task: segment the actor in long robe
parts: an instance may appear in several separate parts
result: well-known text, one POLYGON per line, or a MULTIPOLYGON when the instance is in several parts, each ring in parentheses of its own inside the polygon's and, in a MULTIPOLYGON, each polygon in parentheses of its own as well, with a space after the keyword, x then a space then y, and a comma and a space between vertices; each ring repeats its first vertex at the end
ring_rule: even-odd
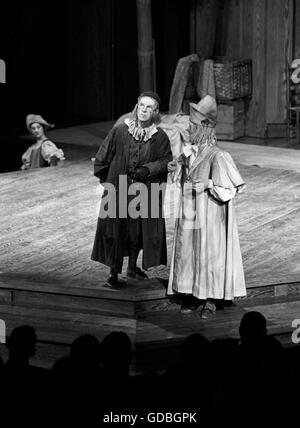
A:
MULTIPOLYGON (((155 125, 155 120, 158 115, 159 99, 157 94, 150 92, 145 92, 140 95, 136 108, 136 117, 132 119, 128 118, 114 126, 99 148, 94 165, 94 173, 102 182, 112 184, 116 190, 116 217, 98 218, 98 222, 92 255, 92 259, 111 267, 111 275, 108 281, 110 285, 118 285, 118 273, 122 272, 123 257, 129 256, 127 276, 131 278, 146 279, 146 274, 135 265, 140 250, 143 249, 143 256, 142 267, 146 270, 152 266, 165 265, 167 261, 165 222, 163 216, 163 194, 161 194, 156 207, 151 207, 152 197, 152 186, 154 182, 159 186, 167 181, 167 165, 172 159, 172 154, 168 137, 164 131, 155 125), (144 215, 137 218, 131 217, 127 209, 134 196, 127 195, 129 187, 133 184, 143 183, 148 189, 148 202, 141 202, 141 211, 144 215), (126 185, 120 188, 120 177, 126 178, 126 185), (124 205, 127 211, 124 216, 124 205)), ((104 193, 102 197, 102 203, 107 195, 104 193)))
POLYGON ((245 184, 230 154, 220 149, 216 144, 215 129, 217 113, 217 107, 214 98, 207 96, 196 105, 191 103, 190 123, 191 137, 192 144, 186 146, 176 165, 172 162, 171 167, 173 178, 181 187, 181 195, 175 227, 174 240, 168 290, 168 294, 181 293, 188 295, 206 302, 202 311, 202 318, 207 318, 216 312, 215 299, 232 300, 236 297, 246 295, 245 281, 233 200, 237 192, 241 191, 245 184))

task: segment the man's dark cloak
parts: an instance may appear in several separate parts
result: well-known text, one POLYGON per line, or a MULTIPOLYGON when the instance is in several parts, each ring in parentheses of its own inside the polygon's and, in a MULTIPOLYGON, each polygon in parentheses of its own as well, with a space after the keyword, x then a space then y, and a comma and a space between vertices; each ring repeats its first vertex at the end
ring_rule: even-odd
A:
MULTIPOLYGON (((120 218, 118 199, 124 196, 123 191, 119 194, 119 176, 128 174, 129 168, 129 148, 132 141, 139 144, 128 131, 128 127, 124 122, 113 128, 101 145, 96 155, 94 167, 94 173, 102 183, 112 183, 117 190, 116 195, 116 218, 98 218, 96 234, 91 258, 112 268, 120 273, 122 269, 123 257, 128 256, 128 232, 129 222, 127 218, 120 218)), ((137 166, 147 166, 151 173, 145 182, 148 189, 148 201, 149 217, 141 219, 143 258, 143 268, 147 269, 152 266, 156 266, 167 263, 167 257, 165 223, 163 216, 163 198, 160 198, 158 218, 151 218, 150 202, 151 198, 151 183, 167 183, 167 165, 172 159, 172 154, 168 137, 162 129, 157 128, 157 132, 152 135, 151 139, 142 144, 147 144, 146 151, 144 150, 143 164, 137 164, 137 166)), ((132 183, 128 176, 127 185, 132 183)))

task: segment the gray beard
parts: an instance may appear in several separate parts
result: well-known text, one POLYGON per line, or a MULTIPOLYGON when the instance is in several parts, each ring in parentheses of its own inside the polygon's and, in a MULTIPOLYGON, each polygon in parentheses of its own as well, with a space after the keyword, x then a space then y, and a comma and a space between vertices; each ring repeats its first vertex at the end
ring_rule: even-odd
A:
POLYGON ((215 128, 208 127, 204 127, 200 126, 196 131, 195 133, 191 135, 191 143, 196 145, 200 148, 199 149, 203 148, 207 146, 212 146, 216 144, 215 132, 215 128))

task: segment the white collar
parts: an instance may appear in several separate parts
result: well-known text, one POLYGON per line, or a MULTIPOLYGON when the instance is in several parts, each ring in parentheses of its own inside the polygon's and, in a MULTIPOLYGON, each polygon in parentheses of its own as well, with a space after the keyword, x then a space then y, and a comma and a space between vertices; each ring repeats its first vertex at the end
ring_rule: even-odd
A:
POLYGON ((133 136, 135 140, 139 141, 143 141, 145 142, 152 138, 152 137, 157 131, 158 133, 157 128, 155 124, 154 123, 148 127, 144 128, 138 125, 134 119, 132 119, 126 118, 124 122, 128 127, 128 132, 133 136))

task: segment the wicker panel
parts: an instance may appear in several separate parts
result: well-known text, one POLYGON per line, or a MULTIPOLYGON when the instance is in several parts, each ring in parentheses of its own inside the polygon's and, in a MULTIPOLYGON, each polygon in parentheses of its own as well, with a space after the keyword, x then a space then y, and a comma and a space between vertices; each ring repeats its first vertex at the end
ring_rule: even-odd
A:
POLYGON ((251 97, 252 93, 252 63, 250 59, 238 60, 231 60, 223 58, 217 58, 214 63, 214 72, 216 95, 216 99, 220 101, 228 101, 245 97, 251 97))

